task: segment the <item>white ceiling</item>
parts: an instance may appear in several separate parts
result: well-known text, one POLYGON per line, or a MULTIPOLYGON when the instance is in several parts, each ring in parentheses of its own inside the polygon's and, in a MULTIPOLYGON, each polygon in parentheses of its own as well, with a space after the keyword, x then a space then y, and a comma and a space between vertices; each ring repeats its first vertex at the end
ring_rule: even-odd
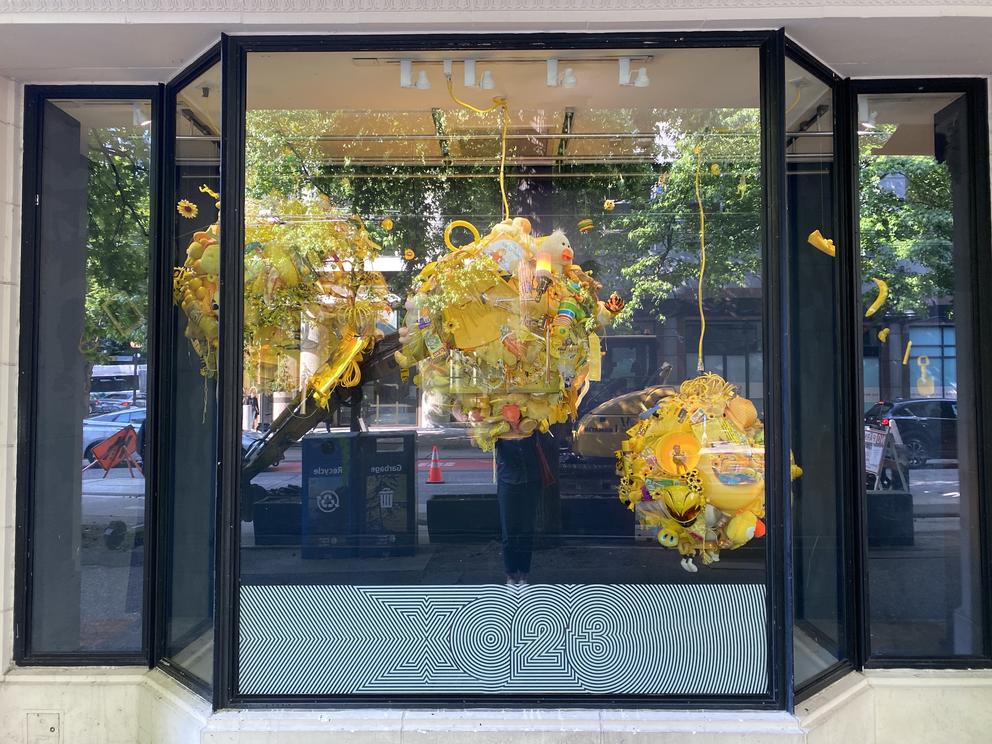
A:
MULTIPOLYGON (((293 14, 274 14, 270 23, 245 24, 244 17, 210 22, 142 22, 140 17, 123 24, 120 18, 103 16, 104 23, 79 23, 74 21, 91 17, 85 14, 60 16, 58 23, 23 23, 33 14, 0 14, 0 74, 24 82, 163 82, 219 39, 220 33, 379 33, 443 31, 634 30, 651 30, 785 27, 789 36, 844 76, 871 76, 992 75, 992 6, 972 6, 968 16, 939 17, 947 9, 919 4, 908 9, 906 15, 933 13, 936 17, 796 17, 808 13, 859 15, 900 12, 893 6, 822 6, 810 5, 786 9, 793 17, 784 17, 780 7, 772 18, 767 7, 672 12, 660 11, 623 14, 549 12, 557 21, 540 22, 525 14, 489 21, 490 14, 472 14, 473 22, 465 22, 466 14, 439 13, 435 24, 418 14, 416 23, 403 20, 411 15, 378 13, 362 24, 363 15, 352 12, 341 24, 293 24, 293 14), (661 22, 644 18, 673 17, 680 15, 684 20, 661 22), (604 15, 625 20, 603 22, 604 15)), ((170 21, 210 18, 210 14, 175 14, 170 21)))

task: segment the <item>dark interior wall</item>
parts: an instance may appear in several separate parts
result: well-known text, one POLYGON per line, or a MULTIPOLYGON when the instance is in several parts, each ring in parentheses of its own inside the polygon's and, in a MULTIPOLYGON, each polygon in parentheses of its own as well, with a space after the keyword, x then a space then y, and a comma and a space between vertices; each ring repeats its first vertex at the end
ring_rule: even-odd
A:
MULTIPOLYGON (((171 412, 172 439, 167 450, 172 483, 169 505, 166 656, 178 653, 190 642, 212 626, 213 611, 214 563, 213 559, 217 438, 216 421, 216 381, 201 376, 201 361, 183 335, 187 321, 177 306, 173 308, 173 333, 176 351, 175 364, 169 376, 172 397, 171 412)), ((181 265, 193 233, 204 228, 216 214, 215 199, 198 191, 204 184, 215 190, 220 189, 215 168, 190 166, 177 168, 176 197, 189 200, 198 206, 199 215, 195 220, 178 220, 176 239, 176 265, 181 265)))
MULTIPOLYGON (((808 245, 807 236, 818 228, 826 237, 832 237, 833 207, 832 163, 826 162, 791 168, 788 177, 788 244, 792 252, 792 369, 794 453, 805 474, 793 484, 796 563, 796 616, 809 624, 822 639, 839 643, 838 605, 841 556, 838 511, 842 496, 838 491, 838 468, 839 346, 836 260, 808 245)), ((839 245, 838 252, 847 248, 839 245)))
POLYGON ((81 491, 82 431, 79 423, 87 413, 88 373, 80 347, 83 336, 86 283, 88 161, 80 152, 80 122, 47 101, 44 106, 38 257, 40 276, 38 302, 36 445, 34 456, 33 572, 45 580, 33 582, 31 652, 36 653, 72 652, 80 648, 81 530, 81 491))

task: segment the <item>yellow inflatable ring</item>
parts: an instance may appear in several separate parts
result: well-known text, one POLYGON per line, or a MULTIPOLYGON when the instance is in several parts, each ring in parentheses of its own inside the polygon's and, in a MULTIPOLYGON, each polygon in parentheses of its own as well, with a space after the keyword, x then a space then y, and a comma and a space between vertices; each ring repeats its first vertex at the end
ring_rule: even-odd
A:
POLYGON ((455 228, 460 227, 467 229, 473 235, 473 242, 477 242, 481 240, 481 236, 479 230, 470 222, 463 220, 455 220, 448 224, 443 231, 443 237, 445 244, 451 252, 459 249, 450 241, 450 234, 455 228))
POLYGON ((662 469, 669 475, 680 476, 691 470, 695 469, 699 461, 700 444, 692 433, 684 432, 676 432, 663 436, 656 444, 654 450, 662 469))
POLYGON ((720 479, 715 471, 716 462, 713 455, 705 455, 699 458, 699 472, 703 485, 703 493, 707 503, 724 512, 730 514, 750 505, 763 496, 764 486, 762 477, 752 482, 743 482, 736 484, 725 483, 720 479))

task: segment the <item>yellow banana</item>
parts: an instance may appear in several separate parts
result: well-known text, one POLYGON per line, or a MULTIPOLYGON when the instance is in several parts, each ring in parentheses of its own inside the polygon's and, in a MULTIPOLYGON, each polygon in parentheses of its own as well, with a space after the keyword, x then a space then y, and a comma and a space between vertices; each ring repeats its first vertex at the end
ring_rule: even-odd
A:
POLYGON ((875 301, 870 305, 865 314, 866 318, 874 315, 882 306, 886 300, 888 295, 888 285, 884 280, 874 277, 871 279, 877 286, 879 291, 875 301))
POLYGON ((830 257, 835 257, 836 253, 836 249, 833 240, 824 238, 819 229, 814 231, 808 237, 809 244, 830 257))

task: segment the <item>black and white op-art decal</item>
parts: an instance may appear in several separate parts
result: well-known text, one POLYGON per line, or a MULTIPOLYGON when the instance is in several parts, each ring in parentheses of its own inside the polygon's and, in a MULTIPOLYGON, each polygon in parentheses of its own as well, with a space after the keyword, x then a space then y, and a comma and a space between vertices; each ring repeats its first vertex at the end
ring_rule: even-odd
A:
POLYGON ((767 690, 765 594, 764 585, 718 585, 345 586, 277 585, 242 586, 240 600, 239 692, 248 695, 567 693, 679 695, 757 695, 767 690))

